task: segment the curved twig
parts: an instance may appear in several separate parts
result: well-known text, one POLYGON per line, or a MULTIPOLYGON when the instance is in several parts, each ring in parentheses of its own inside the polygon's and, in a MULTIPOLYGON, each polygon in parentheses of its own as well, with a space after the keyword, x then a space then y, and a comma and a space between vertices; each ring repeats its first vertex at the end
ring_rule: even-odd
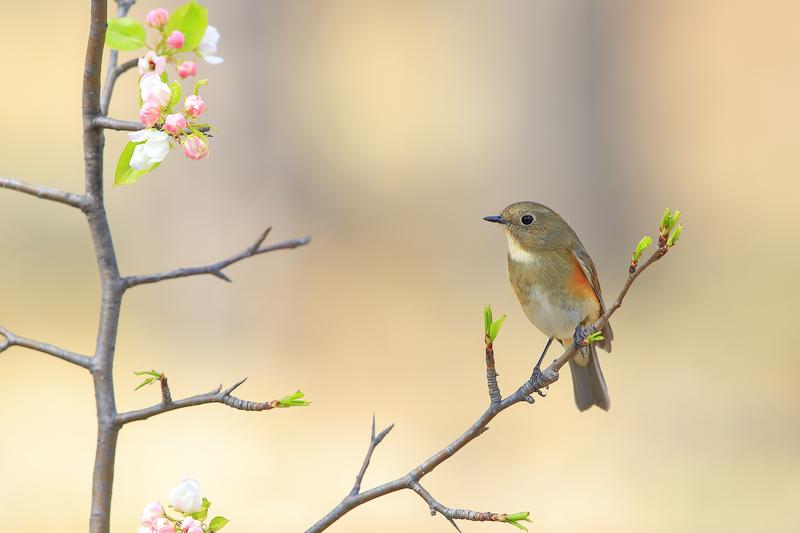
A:
POLYGON ((266 402, 255 402, 238 398, 232 395, 233 391, 246 381, 246 378, 223 390, 220 386, 208 392, 190 397, 176 400, 172 400, 166 381, 162 380, 162 402, 158 404, 139 410, 130 411, 118 414, 116 418, 117 425, 121 426, 131 422, 144 420, 157 415, 182 408, 212 403, 221 403, 235 409, 250 411, 262 411, 274 409, 280 406, 278 399, 266 402))
POLYGON ((12 190, 40 198, 71 206, 83 210, 87 202, 84 195, 69 192, 54 188, 24 182, 11 178, 0 177, 0 188, 12 190))
POLYGON ((244 250, 228 258, 209 265, 197 267, 180 268, 175 270, 152 274, 124 277, 125 288, 129 288, 139 285, 154 283, 166 280, 199 275, 212 275, 231 283, 231 279, 222 271, 227 267, 242 260, 262 254, 283 249, 291 249, 306 245, 310 242, 310 237, 285 241, 277 244, 262 247, 263 243, 271 230, 271 226, 265 230, 253 244, 244 250))
POLYGON ((88 356, 76 353, 57 346, 16 335, 4 328, 0 327, 0 336, 5 337, 0 343, 0 353, 11 347, 16 346, 22 347, 50 355, 90 370, 92 366, 92 359, 88 356))

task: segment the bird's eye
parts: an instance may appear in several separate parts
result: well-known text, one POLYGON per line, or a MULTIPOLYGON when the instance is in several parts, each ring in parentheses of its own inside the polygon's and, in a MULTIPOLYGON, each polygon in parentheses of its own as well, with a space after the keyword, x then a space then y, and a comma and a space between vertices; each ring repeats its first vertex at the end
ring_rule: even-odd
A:
POLYGON ((523 225, 527 226, 531 225, 534 221, 534 217, 529 214, 527 214, 521 217, 521 221, 523 225))

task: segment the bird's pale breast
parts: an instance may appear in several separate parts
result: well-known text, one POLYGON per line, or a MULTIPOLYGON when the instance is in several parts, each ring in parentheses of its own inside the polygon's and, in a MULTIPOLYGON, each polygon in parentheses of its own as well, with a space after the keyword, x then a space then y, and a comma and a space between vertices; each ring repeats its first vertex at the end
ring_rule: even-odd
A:
POLYGON ((532 323, 546 335, 560 339, 571 339, 577 325, 586 325, 599 317, 599 302, 585 276, 569 252, 550 251, 535 253, 509 247, 509 272, 512 285, 526 315, 532 323))

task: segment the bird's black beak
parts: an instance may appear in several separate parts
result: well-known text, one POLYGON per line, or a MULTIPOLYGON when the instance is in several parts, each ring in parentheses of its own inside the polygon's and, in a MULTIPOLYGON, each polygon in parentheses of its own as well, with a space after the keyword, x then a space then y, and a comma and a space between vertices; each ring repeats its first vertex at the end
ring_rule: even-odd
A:
POLYGON ((496 223, 507 225, 508 221, 501 216, 487 216, 483 218, 483 220, 496 223))

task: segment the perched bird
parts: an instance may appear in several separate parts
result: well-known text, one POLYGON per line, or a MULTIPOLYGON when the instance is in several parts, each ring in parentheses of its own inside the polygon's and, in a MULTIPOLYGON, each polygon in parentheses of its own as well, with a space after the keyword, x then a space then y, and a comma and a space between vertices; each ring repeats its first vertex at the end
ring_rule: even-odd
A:
MULTIPOLYGON (((532 202, 518 202, 506 207, 499 216, 487 216, 483 220, 502 224, 508 241, 508 264, 510 281, 528 319, 549 338, 536 369, 540 364, 554 338, 566 347, 583 340, 586 328, 595 322, 605 311, 600 285, 594 264, 573 229, 556 213, 544 205, 532 202)), ((610 353, 613 334, 609 325, 602 329, 603 340, 591 343, 570 360, 575 399, 578 409, 583 411, 595 405, 607 411, 610 406, 610 400, 596 351, 597 345, 610 353)))

